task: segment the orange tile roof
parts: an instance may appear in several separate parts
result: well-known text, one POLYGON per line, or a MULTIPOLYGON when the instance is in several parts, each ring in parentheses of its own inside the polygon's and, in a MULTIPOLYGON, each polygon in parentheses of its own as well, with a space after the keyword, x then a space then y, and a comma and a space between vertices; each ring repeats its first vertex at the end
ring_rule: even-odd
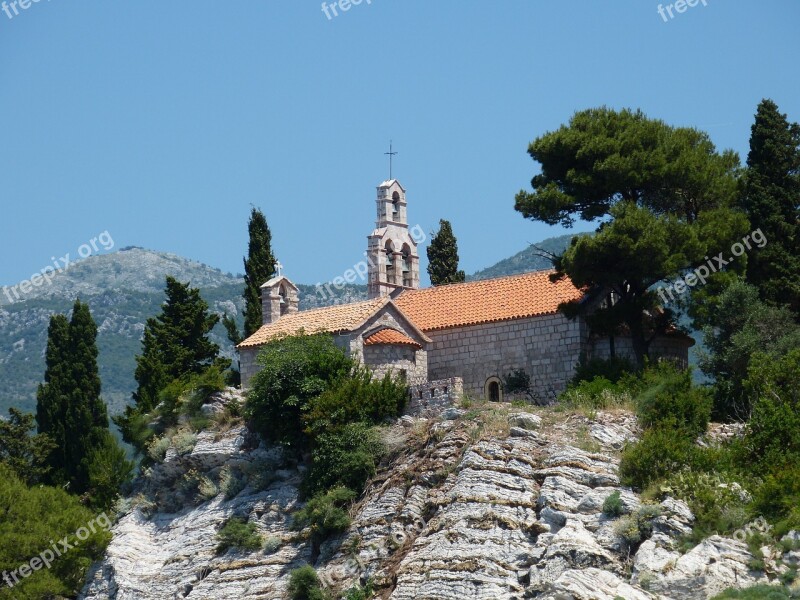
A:
POLYGON ((399 331, 389 328, 385 328, 369 336, 365 340, 365 345, 390 344, 409 345, 418 348, 422 348, 422 345, 399 331))
POLYGON ((378 310, 391 301, 387 298, 377 298, 368 301, 338 305, 293 313, 284 315, 274 323, 264 325, 251 336, 239 344, 239 348, 258 346, 263 344, 276 337, 295 334, 302 330, 307 334, 324 333, 337 333, 356 329, 378 310))
POLYGON ((553 284, 548 277, 554 271, 548 270, 499 278, 406 291, 393 301, 422 331, 427 331, 537 316, 555 313, 560 303, 579 299, 584 295, 567 277, 553 284))

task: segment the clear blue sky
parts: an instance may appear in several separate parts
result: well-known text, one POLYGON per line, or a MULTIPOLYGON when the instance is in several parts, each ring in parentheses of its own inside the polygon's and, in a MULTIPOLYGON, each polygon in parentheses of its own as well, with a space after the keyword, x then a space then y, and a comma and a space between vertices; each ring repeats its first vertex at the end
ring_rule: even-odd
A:
POLYGON ((562 230, 525 220, 512 209, 515 192, 528 185, 536 166, 526 153, 529 141, 567 121, 574 111, 600 105, 639 108, 674 125, 692 125, 708 131, 719 148, 734 148, 745 158, 752 116, 761 97, 772 97, 793 120, 800 120, 798 0, 708 0, 665 23, 652 0, 461 0, 366 0, 329 21, 317 0, 210 2, 206 0, 136 1, 42 0, 10 19, 0 11, 0 284, 14 283, 27 277, 106 230, 118 246, 137 245, 187 256, 231 272, 241 272, 250 204, 262 207, 272 228, 275 250, 290 277, 304 284, 332 279, 360 259, 373 224, 375 186, 389 175, 385 152, 391 137, 398 152, 394 172, 408 190, 410 220, 430 232, 442 217, 451 220, 459 240, 463 269, 474 272, 562 230))

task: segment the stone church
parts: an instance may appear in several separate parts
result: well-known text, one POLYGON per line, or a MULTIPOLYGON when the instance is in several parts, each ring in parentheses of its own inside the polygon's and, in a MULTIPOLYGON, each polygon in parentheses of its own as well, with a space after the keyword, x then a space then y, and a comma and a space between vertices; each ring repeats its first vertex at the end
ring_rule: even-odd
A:
MULTIPOLYGON (((418 247, 408 228, 406 191, 395 178, 377 186, 377 227, 368 238, 368 300, 299 312, 298 288, 285 276, 276 277, 262 285, 263 326, 238 346, 243 388, 247 388, 259 368, 256 359, 260 347, 271 340, 300 332, 331 334, 339 345, 379 375, 389 372, 404 375, 415 390, 440 385, 446 390, 452 382, 463 383, 464 392, 496 401, 503 399, 503 377, 520 369, 528 373, 535 395, 548 400, 564 390, 582 356, 608 357, 609 340, 594 336, 583 319, 569 320, 557 310, 560 303, 583 298, 583 293, 567 279, 552 283, 547 271, 420 289, 420 265, 418 247)), ((687 361, 692 339, 678 332, 655 339, 650 347, 653 355, 687 361)), ((632 354, 629 340, 615 338, 616 355, 632 354)))

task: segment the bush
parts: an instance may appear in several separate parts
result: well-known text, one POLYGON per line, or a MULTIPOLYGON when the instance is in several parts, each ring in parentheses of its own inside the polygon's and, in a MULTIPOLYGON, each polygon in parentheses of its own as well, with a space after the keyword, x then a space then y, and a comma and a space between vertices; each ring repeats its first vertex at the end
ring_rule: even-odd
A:
POLYGON ((408 390, 404 380, 392 378, 390 374, 386 374, 381 380, 375 380, 371 372, 363 367, 358 367, 352 372, 336 381, 317 397, 310 400, 310 409, 305 418, 309 431, 314 434, 351 423, 359 422, 377 425, 397 416, 402 410, 408 398, 408 390))
POLYGON ((86 458, 90 497, 92 506, 102 509, 110 509, 119 496, 123 485, 127 484, 133 477, 134 464, 127 459, 126 451, 118 442, 108 430, 104 430, 98 446, 90 451, 86 458))
POLYGON ((682 470, 686 466, 697 465, 701 459, 701 450, 695 447, 692 439, 686 437, 683 431, 667 427, 655 429, 646 430, 638 443, 628 445, 623 449, 620 466, 620 478, 624 485, 642 489, 655 482, 664 479, 672 473, 682 470))
POLYGON ((786 589, 768 585, 760 585, 758 586, 742 589, 729 589, 717 596, 712 600, 790 600, 800 598, 800 593, 786 589))
POLYGON ((747 379, 744 385, 747 392, 754 402, 751 418, 747 426, 743 445, 746 454, 743 460, 767 469, 800 462, 800 349, 795 349, 778 361, 766 355, 757 355, 753 357, 747 379))
POLYGON ((795 464, 773 469, 764 479, 762 484, 757 488, 754 494, 754 511, 776 524, 776 535, 782 535, 793 529, 800 530, 800 465, 795 464))
POLYGON ((374 588, 371 581, 367 581, 364 586, 355 586, 349 589, 344 596, 344 600, 368 600, 374 596, 374 588))
POLYGON ((331 335, 315 335, 307 336, 302 334, 272 341, 265 345, 257 358, 262 370, 254 377, 245 407, 244 414, 265 437, 288 447, 304 449, 309 442, 304 433, 305 423, 303 417, 308 410, 311 399, 325 392, 332 383, 340 381, 354 369, 354 362, 334 342, 331 335))
POLYGON ((57 557, 50 568, 35 571, 26 578, 19 578, 19 583, 11 589, 0 583, 0 600, 40 600, 44 598, 76 597, 83 585, 86 572, 92 563, 102 558, 105 549, 112 537, 107 528, 111 524, 103 514, 98 516, 80 503, 79 499, 60 488, 41 486, 29 488, 4 464, 0 465, 0 572, 12 572, 52 546, 53 541, 68 537, 73 548, 57 557), (82 542, 76 535, 83 527, 89 535, 82 542))
POLYGON ((360 494, 366 482, 375 474, 377 462, 384 451, 384 446, 376 430, 363 423, 353 423, 334 431, 323 433, 317 437, 312 455, 312 463, 304 481, 304 491, 308 496, 336 486, 344 486, 360 494))
POLYGON ((614 517, 621 516, 624 512, 624 505, 621 499, 621 495, 619 491, 615 491, 605 499, 602 509, 604 514, 614 517))
POLYGON ((714 534, 727 535, 746 525, 750 518, 748 507, 751 501, 750 495, 734 478, 723 473, 708 473, 689 470, 684 470, 667 478, 659 487, 662 495, 670 495, 687 503, 695 517, 692 536, 689 542, 698 542, 714 534))
POLYGON ((636 398, 636 409, 640 424, 646 428, 662 427, 679 428, 692 438, 706 432, 710 418, 712 406, 711 394, 706 390, 697 389, 692 386, 691 371, 681 370, 669 363, 663 362, 656 367, 645 372, 643 379, 644 389, 636 398))
POLYGON ((630 394, 620 386, 603 377, 596 377, 590 381, 582 381, 569 387, 560 398, 563 405, 575 408, 588 408, 593 410, 606 409, 615 406, 622 406, 630 404, 631 400, 630 394))
POLYGON ((310 526, 312 535, 317 541, 325 539, 331 534, 340 533, 348 528, 350 524, 350 519, 347 511, 343 508, 355 499, 356 495, 352 490, 342 487, 337 487, 323 494, 318 494, 308 501, 304 507, 294 515, 293 529, 300 530, 310 526))
POLYGON ((291 600, 327 600, 330 596, 323 591, 321 582, 314 568, 310 564, 296 569, 291 572, 288 589, 291 600))
POLYGON ((652 534, 652 521, 661 514, 661 510, 658 505, 643 505, 632 514, 624 516, 617 521, 614 527, 614 532, 626 542, 629 547, 633 547, 652 534))
POLYGON ((254 524, 250 523, 239 517, 234 517, 227 521, 217 535, 219 542, 217 549, 217 554, 223 554, 232 548, 239 550, 252 552, 261 549, 263 541, 254 524))

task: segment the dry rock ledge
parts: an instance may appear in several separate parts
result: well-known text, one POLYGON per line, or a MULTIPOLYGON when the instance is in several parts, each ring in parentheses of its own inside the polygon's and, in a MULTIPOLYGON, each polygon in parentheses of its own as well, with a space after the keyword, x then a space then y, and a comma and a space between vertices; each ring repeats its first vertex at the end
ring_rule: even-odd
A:
MULTIPOLYGON (((707 599, 729 587, 745 587, 767 581, 763 573, 750 572, 748 547, 732 538, 712 537, 683 555, 677 549, 676 539, 690 529, 693 516, 686 504, 669 498, 662 503, 650 537, 633 549, 614 533, 614 518, 602 513, 603 501, 616 490, 628 512, 640 507, 640 497, 618 484, 618 449, 637 434, 633 416, 600 412, 592 419, 544 408, 533 415, 500 403, 463 410, 452 408, 434 420, 405 417, 385 431, 391 455, 352 512, 352 525, 347 532, 322 544, 315 554, 306 535, 291 530, 292 513, 301 506, 297 494, 303 471, 285 460, 280 450, 263 445, 242 427, 200 433, 192 451, 179 455, 173 451, 137 483, 137 492, 173 512, 136 502, 113 528, 113 539, 102 562, 94 566, 80 598, 87 600, 151 600, 284 599, 291 570, 310 562, 331 589, 342 590, 371 579, 380 598, 395 600, 494 600, 536 598, 551 600, 586 600, 707 599), (263 474, 227 501, 223 492, 208 501, 175 507, 169 501, 188 474, 216 480, 226 465, 263 474), (252 521, 269 541, 266 549, 248 554, 231 550, 218 557, 216 533, 235 514, 252 521)), ((230 393, 218 403, 240 400, 230 393)))

